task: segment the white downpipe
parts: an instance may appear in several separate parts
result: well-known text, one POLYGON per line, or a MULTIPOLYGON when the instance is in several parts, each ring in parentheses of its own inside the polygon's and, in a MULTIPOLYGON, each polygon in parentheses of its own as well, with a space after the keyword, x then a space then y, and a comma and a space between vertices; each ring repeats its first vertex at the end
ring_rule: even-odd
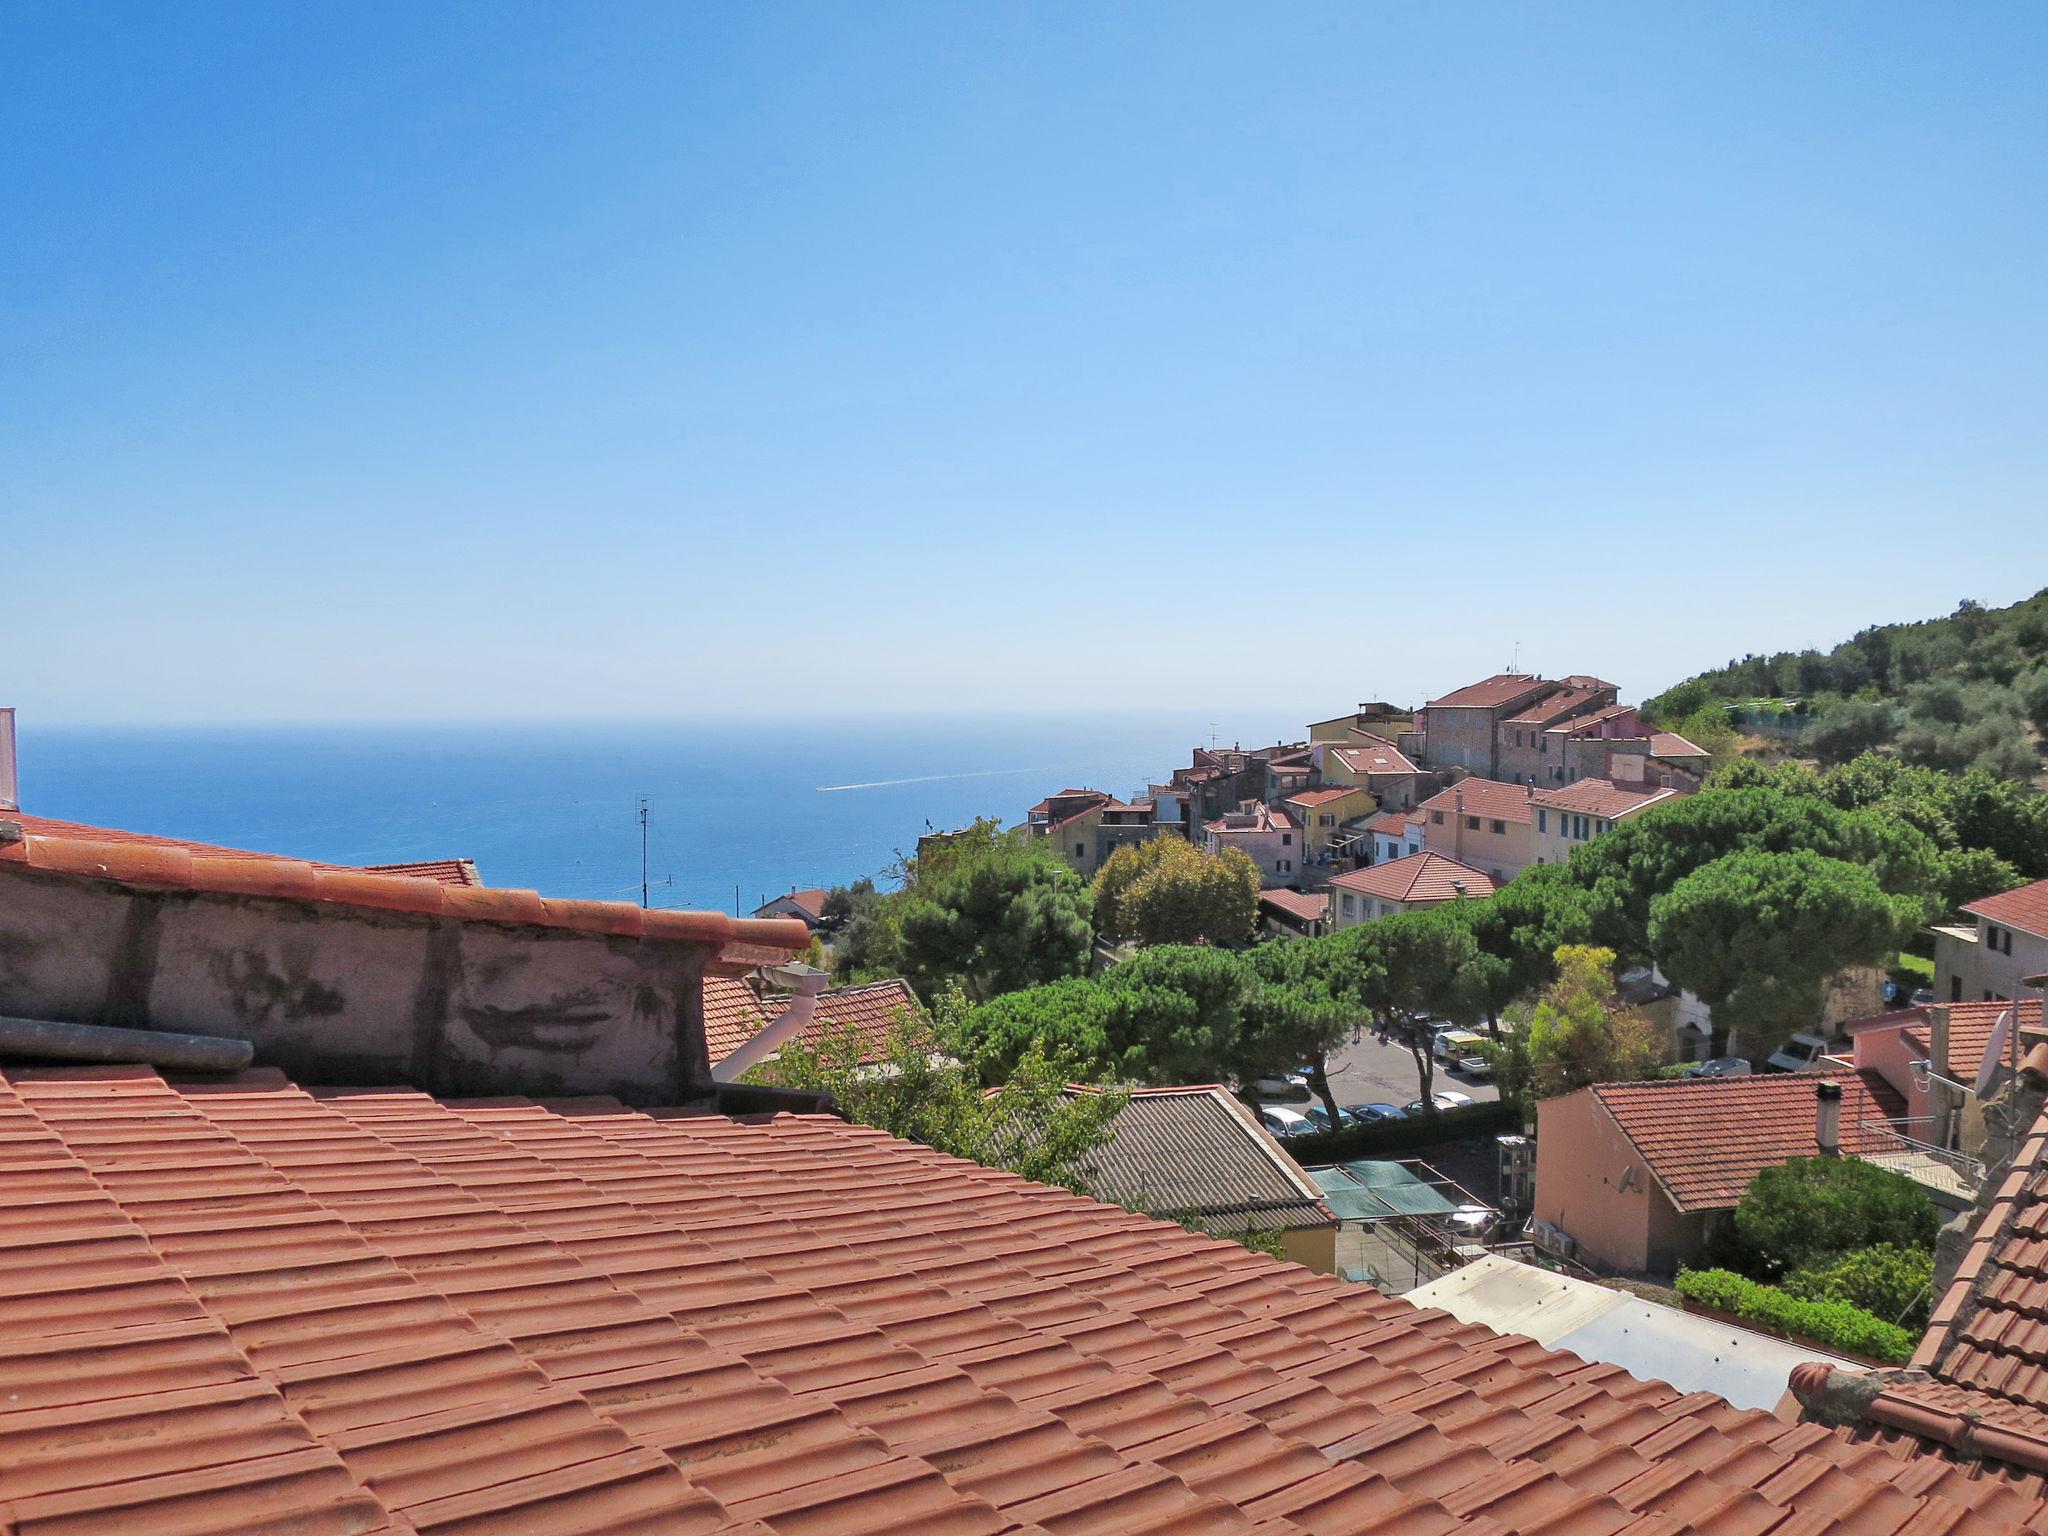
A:
POLYGON ((819 995, 824 991, 830 979, 827 972, 797 961, 769 969, 766 974, 790 986, 794 996, 782 1013, 725 1058, 711 1067, 714 1081, 724 1083, 736 1082, 747 1070, 772 1054, 784 1043, 800 1033, 813 1020, 819 995))

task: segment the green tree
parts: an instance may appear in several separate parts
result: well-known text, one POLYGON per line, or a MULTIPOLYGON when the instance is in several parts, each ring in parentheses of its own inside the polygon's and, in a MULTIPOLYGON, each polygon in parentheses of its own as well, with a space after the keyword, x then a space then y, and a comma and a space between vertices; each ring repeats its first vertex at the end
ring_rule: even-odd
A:
POLYGON ((1293 1068, 1296 1064, 1307 1065, 1310 1088, 1322 1101, 1333 1128, 1343 1124, 1328 1076, 1328 1056, 1339 1047, 1360 1008, 1342 991, 1341 972, 1322 940, 1272 942, 1248 953, 1244 962, 1252 984, 1245 995, 1234 1066, 1239 1082, 1293 1068))
POLYGON ((1939 1222, 1932 1201, 1919 1185, 1906 1176, 1851 1157, 1795 1158, 1760 1171, 1752 1180, 1734 1213, 1734 1232, 1750 1275, 1769 1281, 1788 1271, 1827 1263, 1839 1255, 1879 1245, 1931 1250, 1939 1222))
POLYGON ((1357 1005, 1381 1037, 1408 1049, 1415 1064, 1425 1113, 1434 1113, 1433 1086, 1435 1062, 1430 1021, 1434 1015, 1466 1023, 1476 1019, 1477 990, 1460 980, 1476 962, 1479 950, 1471 930, 1443 907, 1376 919, 1308 943, 1328 946, 1332 993, 1357 1005))
POLYGON ((1557 978, 1524 1019, 1516 1021, 1528 1062, 1529 1091, 1538 1099, 1554 1097, 1594 1083, 1633 1080, 1652 1075, 1667 1053, 1657 1030, 1641 1013, 1618 1002, 1613 974, 1614 951, 1597 946, 1564 945, 1556 953, 1557 978))
POLYGON ((971 999, 979 1000, 1086 971, 1094 939, 1087 889, 1076 875, 1044 845, 1008 835, 947 846, 939 856, 921 861, 906 885, 897 921, 901 971, 923 998, 934 998, 949 983, 957 982, 971 999))
POLYGON ((1478 953, 1459 976, 1469 994, 1465 1011, 1484 1019, 1492 1036, 1499 1037, 1498 1020, 1509 1005, 1548 986, 1557 974, 1555 956, 1561 946, 1584 942, 1591 933, 1591 915, 1586 894, 1565 865, 1537 865, 1523 871, 1489 898, 1455 902, 1437 909, 1472 933, 1478 953))
POLYGON ((968 1047, 992 1082, 1006 1076, 1035 1044, 1066 1054, 1092 1070, 1126 1081, 1158 1084, 1213 1080, 1228 1073, 1238 1057, 1237 1043, 1251 977, 1236 954, 1207 947, 1163 946, 1143 951, 1094 978, 1073 978, 999 996, 973 1009, 963 1024, 968 1047))
POLYGON ((1820 1018, 1824 981, 1845 967, 1884 962, 1926 914, 1920 899, 1889 894, 1868 868, 1803 848, 1790 852, 1743 851, 1727 855, 1684 876, 1651 902, 1651 947, 1665 976, 1696 993, 1714 1011, 1714 1054, 1724 1054, 1732 1032, 1763 1047, 1820 1018))
POLYGON ((1933 1275, 1932 1249, 1886 1243, 1841 1253, 1832 1258, 1788 1273, 1782 1281, 1784 1291, 1802 1300, 1844 1302, 1918 1333, 1926 1328, 1931 1299, 1933 1275))
POLYGON ((1034 1180, 1088 1193, 1086 1171, 1088 1155, 1111 1140, 1113 1119, 1129 1097, 1121 1089, 1070 1095, 1065 1089, 1083 1073, 1075 1060, 1035 1045, 1026 1049, 992 1091, 985 1091, 981 1075, 964 1060, 959 1025, 967 1006, 957 987, 941 995, 930 1022, 900 1015, 892 1022, 885 1061, 863 1065, 859 1034, 829 1028, 815 1044, 799 1041, 784 1045, 775 1058, 750 1072, 748 1079, 831 1095, 849 1118, 904 1139, 1034 1180))
POLYGON ((1805 733, 1802 743, 1825 763, 1840 763, 1891 741, 1898 731, 1896 712, 1891 705, 1878 701, 1851 698, 1833 705, 1805 733))
POLYGON ((1144 945, 1209 943, 1233 946, 1248 944, 1256 932, 1261 881, 1257 865, 1238 849, 1211 858, 1180 837, 1162 836, 1116 848, 1092 885, 1096 931, 1112 941, 1144 945))
POLYGON ((1913 897, 1928 918, 1939 912, 1941 873, 1938 850, 1923 833, 1882 814, 1844 811, 1813 795, 1788 795, 1764 787, 1708 790, 1643 811, 1574 853, 1568 865, 1573 881, 1587 892, 1597 941, 1632 959, 1651 956, 1651 903, 1695 871, 1739 850, 1779 853, 1801 850, 1867 867, 1885 893, 1913 897))

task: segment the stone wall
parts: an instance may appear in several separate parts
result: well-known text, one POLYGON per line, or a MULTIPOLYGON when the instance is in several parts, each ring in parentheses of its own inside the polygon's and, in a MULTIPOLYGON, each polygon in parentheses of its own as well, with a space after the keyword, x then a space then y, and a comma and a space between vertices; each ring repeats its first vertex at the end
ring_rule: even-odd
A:
POLYGON ((701 980, 719 945, 190 889, 159 890, 12 868, 0 877, 0 1014, 227 1036, 252 1041, 258 1064, 279 1067, 304 1084, 408 1085, 439 1094, 609 1094, 635 1105, 680 1104, 713 1092, 702 1027, 701 980))

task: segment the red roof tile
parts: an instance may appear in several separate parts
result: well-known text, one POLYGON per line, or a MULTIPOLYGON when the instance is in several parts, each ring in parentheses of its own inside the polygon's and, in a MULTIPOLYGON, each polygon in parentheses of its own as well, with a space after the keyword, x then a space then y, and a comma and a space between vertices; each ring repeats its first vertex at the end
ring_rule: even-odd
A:
POLYGON ((1970 903, 1961 910, 2002 926, 2009 927, 2040 937, 2048 937, 2048 878, 1970 903))
MULTIPOLYGON (((858 1045, 860 1063, 869 1064, 888 1059, 890 1034, 900 1016, 914 1022, 924 1018, 923 1009, 907 983, 899 979, 831 989, 821 994, 812 1020, 796 1038, 813 1049, 829 1036, 851 1032, 858 1045)), ((704 984, 705 1031, 710 1062, 719 1063, 756 1034, 788 1005, 789 998, 772 993, 765 1002, 745 980, 707 975, 704 984)))
POLYGON ((146 838, 105 842, 34 833, 0 843, 0 877, 19 871, 35 871, 144 887, 322 902, 464 920, 510 923, 787 953, 808 943, 808 931, 798 919, 735 919, 716 912, 645 910, 627 903, 543 898, 536 892, 504 888, 445 885, 436 879, 319 865, 269 856, 214 852, 206 847, 146 838))
POLYGON ((1392 743, 1378 738, 1371 738, 1361 745, 1332 746, 1328 750, 1335 755, 1354 773, 1375 774, 1412 774, 1419 771, 1413 761, 1392 743))
POLYGON ((1704 758, 1711 756, 1708 752, 1677 733, 1665 731, 1655 731, 1650 734, 1651 755, 1662 758, 1704 758))
POLYGON ((1535 789, 1534 803, 1540 807, 1610 819, 1620 819, 1651 805, 1678 797, 1679 791, 1666 788, 1646 790, 1620 785, 1606 779, 1588 778, 1561 787, 1535 789))
POLYGON ((776 904, 785 904, 796 908, 797 914, 813 927, 822 921, 824 905, 829 892, 824 888, 806 888, 793 890, 771 899, 755 909, 754 916, 761 916, 776 904))
POLYGON ((174 1087, 136 1068, 0 1076, 0 1236, 14 1257, 0 1301, 0 1512, 26 1533, 360 1533, 832 1536, 855 1532, 1336 1536, 1358 1533, 1924 1533, 1989 1536, 2041 1518, 2041 1478, 1994 1477, 1907 1439, 1792 1424, 1585 1362, 1211 1239, 826 1118, 658 1118, 598 1100, 442 1102, 403 1089, 306 1093, 270 1073, 222 1085, 174 1087))
POLYGON ((1316 922, 1327 916, 1329 897, 1322 893, 1308 893, 1285 888, 1279 888, 1260 892, 1259 904, 1302 922, 1316 922))
MULTIPOLYGON (((1950 1285, 1938 1301, 1909 1371, 1891 1373, 1874 1399, 1858 1403, 1861 1413, 1872 1422, 1919 1436, 1937 1446, 2041 1470, 2048 1469, 2048 1240, 2048 1115, 2036 1123, 1999 1180, 1950 1285)), ((1809 1400, 1827 1376, 1803 1368, 1794 1389, 1809 1400)))
POLYGON ((1314 806, 1326 804, 1355 795, 1368 792, 1361 786, 1330 786, 1301 791, 1288 795, 1285 803, 1292 805, 1314 806))
POLYGON ((1525 786, 1475 777, 1462 780, 1421 802, 1419 810, 1453 812, 1516 823, 1533 822, 1532 790, 1525 786))
MULTIPOLYGON (((1972 1082, 1979 1073, 1999 1017, 2011 1004, 1979 1001, 1947 1004, 1950 1018, 1947 1073, 1972 1082)), ((1922 1053, 1931 1050, 1932 1032, 1931 1005, 1917 1005, 1854 1021, 1841 1026, 1851 1037, 1891 1027, 1904 1030, 1922 1053)), ((2023 1028, 2039 1028, 2042 1016, 2042 1000, 2034 999, 2019 1003, 2019 1018, 2023 1028)))
POLYGON ((1497 888, 1496 882, 1484 872, 1438 854, 1424 851, 1334 876, 1329 883, 1334 887, 1362 893, 1384 900, 1415 904, 1429 904, 1465 897, 1479 898, 1493 895, 1497 888))
POLYGON ((1429 701, 1425 708, 1502 707, 1512 705, 1546 690, 1554 689, 1559 685, 1527 674, 1505 673, 1496 675, 1429 701))
POLYGON ((1593 692, 1585 689, 1568 687, 1537 701, 1509 718, 1503 723, 1516 725, 1544 727, 1585 706, 1596 696, 1593 692))
POLYGON ((279 855, 60 820, 8 810, 0 818, 16 824, 29 836, 179 850, 208 858, 302 862, 315 869, 350 870, 430 879, 449 886, 482 886, 474 862, 462 858, 373 865, 347 865, 310 861, 294 861, 279 855))
POLYGON ((1230 812, 1205 824, 1208 830, 1230 835, 1248 835, 1293 830, 1296 825, 1283 810, 1257 802, 1247 812, 1230 812), (1245 825, 1233 825, 1232 820, 1239 816, 1249 817, 1245 825))
POLYGON ((1408 825, 1414 813, 1407 811, 1389 811, 1374 817, 1368 824, 1368 829, 1376 833, 1396 837, 1405 837, 1408 825))
POLYGON ((1818 1155, 1815 1088, 1822 1081, 1837 1081, 1844 1089, 1839 1121, 1841 1149, 1853 1155, 1896 1150, 1877 1133, 1864 1130, 1864 1122, 1884 1120, 1887 1106, 1873 1094, 1873 1076, 1850 1071, 1767 1074, 1722 1079, 1690 1079, 1598 1085, 1584 1091, 1596 1096, 1680 1211, 1733 1209, 1757 1172, 1793 1157, 1818 1155))

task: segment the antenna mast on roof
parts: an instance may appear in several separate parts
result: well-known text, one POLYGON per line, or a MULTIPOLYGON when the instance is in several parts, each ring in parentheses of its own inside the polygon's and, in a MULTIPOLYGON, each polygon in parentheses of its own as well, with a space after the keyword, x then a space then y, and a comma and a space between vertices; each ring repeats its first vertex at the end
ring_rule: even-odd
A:
POLYGON ((1519 640, 1514 641, 1513 658, 1509 671, 1512 673, 1519 673, 1519 640))
POLYGON ((649 797, 644 794, 637 797, 638 819, 642 836, 642 861, 641 906, 644 911, 649 906, 648 847, 649 813, 649 797))

